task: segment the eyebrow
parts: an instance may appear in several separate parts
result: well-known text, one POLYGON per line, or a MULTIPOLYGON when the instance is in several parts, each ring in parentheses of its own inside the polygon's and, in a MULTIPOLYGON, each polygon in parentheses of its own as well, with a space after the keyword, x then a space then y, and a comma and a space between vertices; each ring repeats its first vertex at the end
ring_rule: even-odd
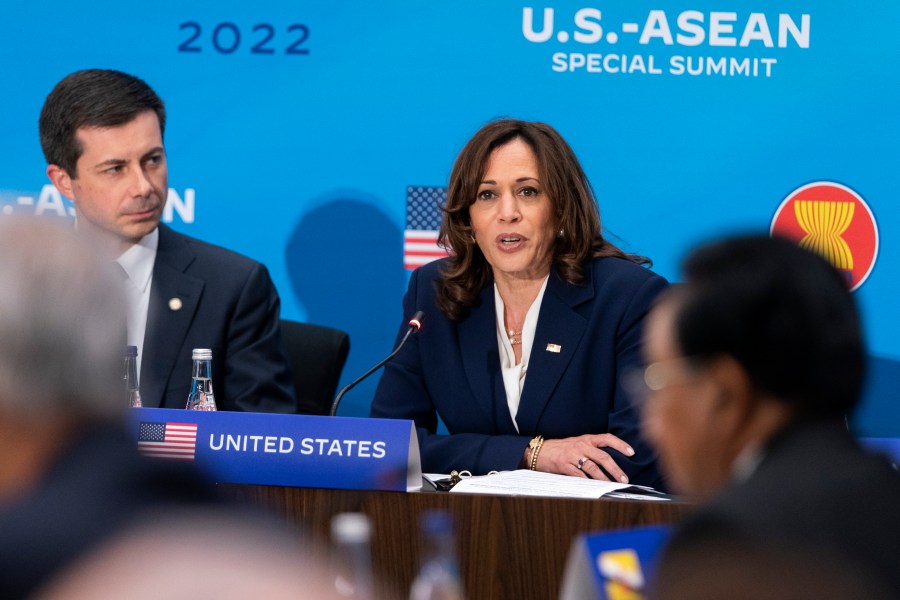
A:
POLYGON ((93 168, 102 170, 103 169, 114 166, 120 166, 126 164, 127 161, 122 159, 109 159, 96 164, 95 164, 93 168))
POLYGON ((153 155, 158 154, 165 154, 165 150, 163 146, 158 146, 149 150, 141 156, 141 161, 153 155))
MULTIPOLYGON (((114 158, 112 159, 108 159, 96 164, 93 168, 98 169, 103 169, 114 166, 120 166, 126 164, 128 161, 124 159, 118 159, 114 158)), ((164 147, 158 146, 149 150, 141 156, 141 161, 152 155, 160 153, 165 153, 164 147)))
MULTIPOLYGON (((527 181, 534 181, 540 183, 539 179, 535 177, 522 177, 517 179, 516 178, 516 183, 519 183, 527 181)), ((483 184, 496 185, 496 181, 492 180, 484 180, 480 183, 483 184)))

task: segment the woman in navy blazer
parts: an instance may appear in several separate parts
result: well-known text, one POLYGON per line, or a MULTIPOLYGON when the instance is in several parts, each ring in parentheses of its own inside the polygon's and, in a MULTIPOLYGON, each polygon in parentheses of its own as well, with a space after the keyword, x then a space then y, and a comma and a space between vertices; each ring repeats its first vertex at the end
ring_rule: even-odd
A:
POLYGON ((468 469, 475 474, 522 468, 660 487, 655 457, 640 435, 637 417, 622 387, 623 376, 641 366, 641 326, 654 299, 665 287, 667 281, 640 265, 648 260, 628 255, 601 237, 599 213, 592 188, 571 148, 549 125, 505 119, 487 124, 470 140, 457 158, 451 176, 438 243, 453 249, 451 257, 423 266, 413 273, 403 305, 407 318, 420 310, 425 313, 424 325, 385 369, 371 408, 373 417, 413 419, 417 427, 424 471, 433 472, 468 469), (438 434, 438 419, 442 420, 450 434, 438 434))

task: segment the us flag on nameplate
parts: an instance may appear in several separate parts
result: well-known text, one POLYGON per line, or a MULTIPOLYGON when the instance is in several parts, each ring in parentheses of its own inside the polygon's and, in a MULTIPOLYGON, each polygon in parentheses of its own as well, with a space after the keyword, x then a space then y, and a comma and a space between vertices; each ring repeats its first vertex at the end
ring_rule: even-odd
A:
POLYGON ((197 425, 192 423, 150 422, 141 422, 138 439, 138 451, 145 455, 155 457, 193 461, 195 456, 197 433, 197 425))
POLYGON ((448 252, 436 244, 442 216, 441 208, 445 205, 447 192, 446 188, 435 186, 407 186, 406 225, 404 235, 404 266, 406 270, 411 270, 437 259, 447 256, 448 252))

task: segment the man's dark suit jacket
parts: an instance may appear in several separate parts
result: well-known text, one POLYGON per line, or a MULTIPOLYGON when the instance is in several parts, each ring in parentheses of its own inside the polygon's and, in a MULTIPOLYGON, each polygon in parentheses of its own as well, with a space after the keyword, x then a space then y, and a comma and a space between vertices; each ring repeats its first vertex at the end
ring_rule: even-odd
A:
MULTIPOLYGON (((758 548, 763 553, 789 550, 822 564, 822 577, 842 575, 833 570, 846 568, 847 573, 888 587, 890 597, 900 597, 900 475, 886 459, 863 451, 847 431, 842 421, 792 425, 770 442, 759 465, 746 481, 729 486, 707 505, 700 508, 678 528, 662 556, 657 584, 664 598, 666 588, 680 586, 686 577, 716 577, 716 563, 724 549, 733 554, 748 548, 758 548)), ((751 577, 764 579, 770 574, 755 571, 751 577)), ((752 570, 755 566, 747 563, 746 570, 752 570)), ((857 597, 866 597, 861 590, 857 597)))
POLYGON ((454 323, 442 315, 435 303, 435 284, 444 261, 436 261, 414 271, 403 304, 405 319, 421 309, 425 314, 422 327, 385 369, 373 400, 372 417, 413 419, 417 426, 424 470, 434 472, 467 469, 476 474, 518 468, 529 440, 539 434, 550 440, 585 434, 613 433, 632 445, 637 454, 630 458, 606 448, 633 483, 660 486, 654 454, 640 436, 637 417, 620 383, 623 376, 643 364, 640 352, 642 321, 655 297, 666 287, 665 279, 623 258, 604 258, 586 265, 583 285, 570 285, 551 271, 541 306, 533 346, 517 415, 518 433, 510 415, 500 368, 493 283, 486 286, 468 317, 454 323), (451 435, 435 435, 439 416, 451 435))
POLYGON ((293 413, 297 411, 297 402, 279 331, 279 298, 267 270, 262 264, 225 249, 185 236, 161 224, 151 287, 140 378, 142 402, 145 407, 184 408, 191 385, 192 351, 195 347, 212 349, 213 386, 217 405, 220 410, 293 413))

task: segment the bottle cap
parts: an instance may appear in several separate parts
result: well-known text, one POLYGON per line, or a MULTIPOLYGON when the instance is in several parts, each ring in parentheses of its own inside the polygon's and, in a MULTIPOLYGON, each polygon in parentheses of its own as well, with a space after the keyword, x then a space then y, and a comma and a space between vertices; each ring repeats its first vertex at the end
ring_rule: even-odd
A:
POLYGON ((212 359, 212 353, 211 349, 207 349, 195 348, 192 353, 192 359, 197 360, 212 359))
POLYGON ((132 345, 127 345, 126 348, 125 353, 125 357, 137 357, 138 354, 137 347, 132 345))
POLYGON ((371 533, 371 525, 369 517, 362 513, 339 513, 333 517, 331 524, 332 537, 335 542, 340 543, 360 543, 369 541, 371 533))

